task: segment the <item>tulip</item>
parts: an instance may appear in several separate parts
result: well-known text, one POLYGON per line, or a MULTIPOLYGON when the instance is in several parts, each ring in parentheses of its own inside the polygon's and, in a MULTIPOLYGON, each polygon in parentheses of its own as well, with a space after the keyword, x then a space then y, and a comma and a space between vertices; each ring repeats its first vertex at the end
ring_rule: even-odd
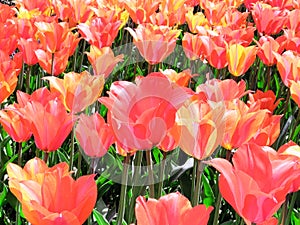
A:
POLYGON ((190 70, 189 69, 178 73, 175 71, 171 69, 168 69, 164 70, 160 70, 161 73, 169 79, 169 81, 173 82, 179 85, 180 86, 187 87, 191 78, 193 77, 190 70))
POLYGON ((191 34, 187 32, 185 32, 182 41, 182 46, 186 56, 191 60, 202 59, 207 55, 206 52, 206 47, 205 43, 209 42, 209 38, 208 36, 196 35, 191 34))
POLYGON ((190 224, 197 225, 206 225, 208 222, 210 213, 213 210, 212 206, 207 207, 204 205, 199 205, 192 207, 188 199, 182 195, 178 192, 174 193, 171 193, 162 197, 158 200, 150 198, 146 201, 146 199, 141 196, 137 198, 136 203, 135 211, 137 220, 137 225, 156 225, 167 224, 186 225, 190 224))
POLYGON ((91 116, 88 116, 82 113, 79 117, 79 121, 76 127, 75 131, 76 137, 85 154, 91 157, 102 157, 108 150, 110 146, 114 141, 113 132, 110 125, 105 123, 104 119, 97 113, 96 113, 91 116))
POLYGON ((295 81, 296 83, 299 79, 299 77, 298 75, 300 71, 300 64, 299 62, 300 58, 299 54, 296 53, 291 51, 286 51, 281 55, 274 53, 276 57, 277 61, 277 68, 284 84, 285 85, 288 87, 292 86, 291 85, 291 81, 295 81))
POLYGON ((52 93, 56 93, 64 104, 65 108, 73 113, 77 113, 82 111, 95 102, 101 95, 104 84, 104 80, 103 76, 93 76, 85 71, 81 73, 70 72, 64 75, 64 79, 60 79, 56 77, 45 77, 44 79, 50 81, 50 90, 52 93))
POLYGON ((258 105, 259 109, 266 109, 273 113, 273 112, 279 104, 282 99, 282 98, 276 101, 276 97, 273 91, 271 90, 269 90, 265 92, 263 92, 259 90, 257 90, 254 94, 250 93, 249 94, 249 101, 247 102, 248 106, 253 105, 251 106, 258 105))
POLYGON ((104 47, 100 49, 95 46, 90 46, 90 52, 85 52, 87 55, 88 59, 92 66, 93 67, 94 75, 99 75, 103 74, 105 78, 108 78, 110 74, 113 70, 117 63, 122 61, 123 59, 123 55, 119 55, 115 57, 113 52, 111 48, 109 47, 104 47))
POLYGON ((217 147, 221 142, 223 137, 225 124, 224 117, 225 107, 223 103, 219 102, 218 104, 208 103, 204 101, 202 96, 195 95, 185 102, 184 105, 179 108, 176 114, 176 124, 178 128, 177 135, 173 135, 178 144, 185 153, 192 156, 197 159, 200 160, 206 159, 208 157, 215 151, 217 147))
POLYGON ((109 97, 103 97, 98 100, 108 108, 108 123, 110 123, 114 132, 115 138, 119 146, 125 150, 142 149, 142 150, 151 149, 152 147, 160 144, 167 134, 168 130, 174 125, 175 119, 175 114, 177 110, 189 96, 188 90, 171 82, 162 75, 156 75, 156 72, 144 77, 137 79, 135 84, 125 81, 117 81, 112 84, 109 93, 109 97))
POLYGON ((95 205, 97 197, 97 187, 94 179, 94 175, 82 176, 76 181, 70 176, 68 171, 69 169, 67 163, 60 163, 55 166, 50 168, 38 158, 36 158, 28 161, 23 170, 18 166, 12 163, 8 164, 9 187, 12 192, 18 199, 21 203, 23 212, 26 219, 33 225, 43 224, 52 225, 60 224, 69 225, 82 225, 88 217, 95 205))
POLYGON ((180 30, 172 29, 166 26, 158 26, 150 24, 143 24, 145 25, 140 25, 134 30, 130 28, 126 28, 130 33, 133 37, 133 41, 136 46, 139 50, 140 53, 147 62, 152 65, 162 62, 164 59, 172 53, 176 45, 176 40, 180 33, 180 30))
POLYGON ((288 11, 286 10, 281 10, 278 8, 265 3, 260 2, 256 2, 253 7, 252 10, 252 15, 257 29, 260 34, 269 35, 274 35, 279 33, 287 22, 288 11))
POLYGON ((198 12, 195 14, 193 14, 193 10, 190 10, 186 13, 185 18, 187 23, 190 31, 193 33, 197 33, 197 31, 196 27, 198 26, 209 27, 209 23, 205 17, 205 16, 202 12, 198 12))
POLYGON ((285 200, 286 196, 291 190, 291 186, 296 179, 298 179, 300 172, 297 162, 287 158, 285 159, 272 159, 272 154, 277 154, 275 150, 268 148, 258 146, 254 144, 247 144, 237 150, 232 159, 233 165, 228 161, 219 157, 206 162, 216 168, 221 174, 219 181, 219 188, 223 197, 246 222, 246 224, 257 223, 261 223, 271 218, 273 214, 277 211, 285 200))
POLYGON ((235 76, 239 76, 245 73, 250 67, 253 64, 256 57, 257 48, 254 46, 245 47, 240 44, 232 44, 228 46, 227 51, 227 55, 226 55, 228 63, 228 69, 231 74, 235 76))
POLYGON ((294 101, 298 106, 299 108, 300 106, 300 80, 296 82, 295 81, 291 81, 290 91, 291 95, 291 96, 294 101))
POLYGON ((77 26, 82 37, 92 45, 98 47, 96 48, 100 49, 104 47, 110 47, 114 41, 117 35, 119 30, 122 23, 121 21, 113 21, 109 18, 102 17, 98 17, 91 20, 90 24, 85 23, 81 23, 77 26))

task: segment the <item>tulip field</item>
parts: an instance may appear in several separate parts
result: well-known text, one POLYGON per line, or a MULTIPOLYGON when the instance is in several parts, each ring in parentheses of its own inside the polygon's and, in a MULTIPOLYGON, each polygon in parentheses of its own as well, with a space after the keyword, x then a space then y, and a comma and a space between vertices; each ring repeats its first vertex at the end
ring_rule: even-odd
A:
POLYGON ((300 0, 34 0, 0 1, 0 218, 0 225, 205 225, 300 225, 300 0))

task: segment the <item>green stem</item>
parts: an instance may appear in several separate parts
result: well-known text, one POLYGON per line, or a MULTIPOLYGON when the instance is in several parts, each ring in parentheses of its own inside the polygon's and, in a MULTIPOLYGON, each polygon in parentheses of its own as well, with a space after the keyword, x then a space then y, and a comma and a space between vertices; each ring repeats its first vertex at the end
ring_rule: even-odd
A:
POLYGON ((197 167, 196 180, 196 184, 194 192, 195 192, 194 197, 192 200, 192 205, 195 206, 199 204, 199 199, 201 191, 201 178, 203 171, 204 166, 202 162, 200 161, 202 160, 198 160, 197 167))
POLYGON ((86 46, 86 41, 84 40, 83 42, 82 55, 80 62, 79 70, 79 74, 81 72, 84 58, 84 53, 86 46))
POLYGON ((21 165, 22 163, 22 142, 18 142, 20 143, 17 143, 18 147, 18 165, 21 166, 23 165, 21 165))
POLYGON ((138 151, 135 155, 134 162, 135 170, 134 170, 132 186, 133 186, 132 191, 132 198, 130 199, 130 203, 128 217, 128 221, 129 223, 133 222, 135 205, 136 198, 140 195, 141 187, 137 185, 136 184, 138 179, 140 179, 140 169, 142 161, 143 156, 143 152, 142 151, 138 151))
POLYGON ((28 93, 29 95, 30 91, 30 79, 32 68, 32 66, 30 66, 29 65, 28 70, 26 78, 26 93, 28 93))
POLYGON ((75 51, 74 58, 73 67, 73 71, 76 71, 76 64, 77 60, 78 50, 80 48, 77 47, 75 51))
POLYGON ((197 167, 198 161, 194 158, 193 168, 192 179, 191 195, 191 199, 194 199, 194 197, 195 191, 194 193, 195 187, 195 183, 197 171, 197 167))
POLYGON ((167 152, 163 151, 163 161, 162 159, 161 164, 159 176, 158 190, 156 194, 157 194, 156 197, 157 199, 161 197, 163 192, 163 187, 164 177, 164 173, 166 162, 167 152))
POLYGON ((291 216, 294 206, 295 202, 297 198, 297 192, 295 192, 292 194, 292 198, 291 198, 288 211, 285 221, 284 220, 282 224, 285 225, 289 225, 290 220, 291 216))
POLYGON ((71 171, 73 167, 74 155, 74 149, 75 143, 74 145, 75 134, 75 130, 73 127, 71 134, 71 148, 70 157, 69 166, 71 171))
POLYGON ((282 207, 281 216, 281 224, 285 225, 285 223, 287 219, 288 206, 289 200, 289 195, 286 196, 286 201, 284 203, 282 207))
POLYGON ((291 97, 290 92, 288 89, 288 91, 285 103, 283 112, 284 116, 286 112, 287 112, 289 103, 290 101, 290 95, 291 97))
POLYGON ((265 87, 265 91, 270 89, 271 85, 271 78, 272 70, 271 66, 268 66, 267 69, 266 73, 267 77, 267 82, 265 87))
POLYGON ((43 159, 46 164, 47 164, 48 159, 49 157, 49 153, 48 152, 44 152, 44 159, 43 159))
POLYGON ((23 84, 24 69, 25 65, 24 61, 22 61, 22 66, 20 75, 17 77, 19 77, 18 80, 18 90, 22 90, 23 84))
POLYGON ((149 180, 148 180, 149 182, 149 196, 150 198, 154 198, 155 196, 154 182, 153 165, 152 161, 151 150, 147 150, 146 153, 146 159, 148 167, 148 172, 149 178, 148 176, 149 180))
MULTIPOLYGON (((219 214, 221 203, 221 195, 220 191, 218 191, 217 198, 215 205, 214 214, 213 225, 217 225, 218 223, 219 214)), ((216 184, 218 188, 218 179, 217 177, 217 181, 216 184)))
POLYGON ((119 205, 117 220, 117 225, 122 225, 123 217, 124 219, 125 210, 127 189, 128 175, 128 168, 130 161, 130 156, 128 153, 124 160, 123 165, 122 182, 121 187, 121 191, 119 205))
POLYGON ((148 74, 150 74, 151 73, 153 69, 153 64, 152 66, 149 62, 148 64, 148 74))
POLYGON ((79 178, 80 176, 81 169, 82 155, 80 151, 78 151, 78 156, 77 167, 77 171, 76 178, 79 178))

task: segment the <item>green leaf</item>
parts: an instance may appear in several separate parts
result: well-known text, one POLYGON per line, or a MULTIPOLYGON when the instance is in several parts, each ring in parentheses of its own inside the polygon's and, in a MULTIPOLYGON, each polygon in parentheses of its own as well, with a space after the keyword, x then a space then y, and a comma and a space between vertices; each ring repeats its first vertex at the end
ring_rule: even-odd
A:
POLYGON ((203 202, 206 206, 210 206, 213 205, 214 201, 215 201, 215 197, 212 189, 209 183, 209 181, 207 177, 206 177, 204 173, 202 176, 203 190, 204 188, 203 194, 204 194, 203 198, 203 202))
POLYGON ((95 209, 93 209, 93 216, 96 221, 98 225, 109 225, 109 223, 102 214, 95 209))
POLYGON ((152 152, 155 160, 155 163, 159 163, 163 158, 163 155, 159 149, 155 147, 152 152))
POLYGON ((1 208, 3 204, 7 195, 8 191, 7 186, 5 185, 3 185, 3 190, 0 195, 0 206, 1 208))

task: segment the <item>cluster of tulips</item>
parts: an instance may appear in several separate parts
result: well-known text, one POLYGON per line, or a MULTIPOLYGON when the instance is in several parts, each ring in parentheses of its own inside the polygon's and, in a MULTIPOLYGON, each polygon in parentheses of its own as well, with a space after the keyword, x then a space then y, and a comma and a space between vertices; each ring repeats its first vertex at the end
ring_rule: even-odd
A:
MULTIPOLYGON (((90 224, 95 220, 100 224, 106 224, 103 218, 99 223, 101 214, 95 208, 99 191, 96 180, 97 161, 111 151, 123 160, 121 192, 115 220, 118 225, 125 223, 143 225, 180 224, 218 224, 222 210, 222 197, 236 213, 235 222, 250 224, 289 224, 300 185, 300 147, 296 144, 300 112, 288 134, 282 132, 281 123, 292 104, 300 108, 300 2, 296 0, 177 0, 59 0, 45 1, 15 0, 13 6, 0 4, 0 122, 5 134, 11 137, 7 144, 16 146, 15 156, 3 164, 9 177, 3 181, 21 204, 16 206, 16 224, 20 224, 21 214, 31 225, 71 225, 90 224), (170 178, 164 171, 166 157, 179 149, 193 160, 193 171, 189 179, 191 183, 191 195, 186 197, 180 193, 180 185, 174 190, 165 187, 162 180, 170 178), (126 61, 129 53, 115 55, 113 47, 128 44, 132 40, 134 44, 133 50, 138 51, 145 61, 145 74, 139 74, 135 64, 133 76, 126 80, 121 77, 111 76, 119 64, 126 61), (141 166, 145 160, 148 168, 148 181, 143 190, 127 184, 129 174, 127 165, 141 166), (188 68, 165 67, 164 60, 172 54, 178 44, 182 45, 184 55, 189 61, 188 68), (203 179, 206 168, 213 168, 214 175, 209 182, 216 188, 218 194, 214 201, 208 203, 203 201, 203 179), (205 78, 207 74, 196 74, 199 61, 214 73, 204 82, 197 82, 200 76, 205 78), (156 174, 153 169, 153 149, 158 150, 162 156, 160 173, 156 174), (90 159, 92 169, 85 176, 81 170, 81 155, 90 159), (59 162, 58 151, 69 155, 68 162, 59 162), (24 155, 24 147, 37 149, 24 155), (274 83, 281 89, 274 93, 274 83), (279 136, 284 144, 278 145, 279 136), (75 166, 75 153, 79 164, 75 166)), ((8 152, 4 143, 1 151, 8 152)), ((134 178, 139 175, 134 171, 134 178)))

